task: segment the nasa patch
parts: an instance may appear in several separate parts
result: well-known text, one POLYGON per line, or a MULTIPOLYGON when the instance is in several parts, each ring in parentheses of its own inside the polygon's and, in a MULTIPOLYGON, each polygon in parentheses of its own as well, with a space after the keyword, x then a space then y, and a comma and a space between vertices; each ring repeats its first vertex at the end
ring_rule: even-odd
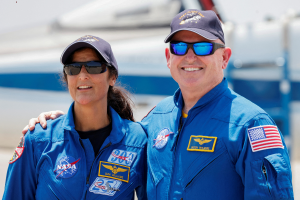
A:
POLYGON ((62 157, 57 161, 56 168, 54 171, 55 175, 56 173, 56 178, 69 178, 73 177, 76 173, 78 169, 78 163, 80 160, 80 158, 76 160, 73 157, 69 156, 66 156, 62 157))
POLYGON ((118 191, 120 191, 119 188, 122 183, 121 181, 117 180, 110 179, 101 177, 97 177, 90 187, 89 190, 91 192, 95 194, 100 194, 105 195, 112 196, 118 191))
POLYGON ((169 136, 171 136, 169 135, 174 133, 172 132, 167 128, 165 128, 161 130, 158 134, 156 139, 154 139, 154 143, 153 147, 155 147, 157 149, 161 149, 167 144, 169 136))
POLYGON ((128 166, 132 166, 131 165, 136 157, 137 153, 136 152, 132 152, 118 149, 114 149, 111 154, 109 158, 108 157, 108 162, 110 162, 124 165, 128 166))
POLYGON ((24 136, 22 137, 21 138, 21 139, 18 145, 15 150, 13 155, 9 162, 9 164, 11 164, 15 162, 16 160, 20 158, 23 153, 25 146, 24 147, 25 140, 24 136))

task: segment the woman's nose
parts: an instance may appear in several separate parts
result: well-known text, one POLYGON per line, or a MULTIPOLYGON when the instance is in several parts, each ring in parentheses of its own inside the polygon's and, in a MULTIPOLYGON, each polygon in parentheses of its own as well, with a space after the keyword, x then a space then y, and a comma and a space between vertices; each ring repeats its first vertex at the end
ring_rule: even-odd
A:
POLYGON ((84 79, 88 79, 88 73, 84 65, 83 65, 79 74, 79 79, 84 80, 84 79))

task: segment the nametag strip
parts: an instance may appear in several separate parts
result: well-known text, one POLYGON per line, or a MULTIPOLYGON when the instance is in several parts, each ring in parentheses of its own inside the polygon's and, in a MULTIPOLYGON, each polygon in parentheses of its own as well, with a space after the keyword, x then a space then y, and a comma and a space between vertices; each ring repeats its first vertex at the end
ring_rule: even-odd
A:
POLYGON ((205 136, 199 136, 191 135, 190 138, 189 143, 187 149, 189 151, 195 151, 210 152, 214 152, 215 146, 217 139, 217 137, 205 136))
POLYGON ((100 161, 99 166, 99 171, 98 176, 110 178, 122 181, 128 183, 129 181, 130 167, 128 166, 102 161, 100 161))

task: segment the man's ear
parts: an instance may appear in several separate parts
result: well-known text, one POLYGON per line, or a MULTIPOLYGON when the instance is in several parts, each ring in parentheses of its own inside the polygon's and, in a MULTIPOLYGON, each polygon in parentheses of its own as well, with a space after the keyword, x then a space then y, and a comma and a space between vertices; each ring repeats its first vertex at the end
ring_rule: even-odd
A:
POLYGON ((224 51, 223 52, 222 58, 223 60, 222 69, 226 69, 227 66, 232 53, 231 49, 229 47, 225 47, 224 51))
POLYGON ((170 52, 169 48, 166 48, 165 50, 165 54, 167 62, 167 65, 170 70, 170 52))

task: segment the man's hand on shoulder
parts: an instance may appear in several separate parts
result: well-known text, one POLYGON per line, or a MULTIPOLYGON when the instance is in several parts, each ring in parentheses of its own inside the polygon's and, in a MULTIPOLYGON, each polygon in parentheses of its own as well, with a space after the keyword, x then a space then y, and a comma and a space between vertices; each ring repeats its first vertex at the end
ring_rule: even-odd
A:
POLYGON ((59 110, 54 111, 44 112, 39 115, 38 118, 33 118, 29 120, 29 124, 23 128, 25 129, 22 130, 22 134, 26 134, 26 133, 28 130, 33 131, 37 123, 40 123, 43 128, 46 128, 47 126, 47 120, 51 119, 55 119, 61 116, 62 115, 64 115, 64 112, 59 110))

